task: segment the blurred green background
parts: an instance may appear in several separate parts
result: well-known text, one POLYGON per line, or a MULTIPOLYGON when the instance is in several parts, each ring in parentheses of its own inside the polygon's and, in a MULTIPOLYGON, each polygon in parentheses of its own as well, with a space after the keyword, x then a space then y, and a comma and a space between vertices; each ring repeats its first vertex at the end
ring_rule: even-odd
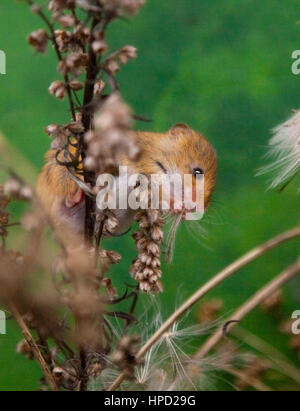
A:
MULTIPOLYGON (((267 178, 254 178, 256 169, 264 163, 263 156, 270 133, 270 129, 287 118, 293 109, 299 108, 300 78, 291 73, 292 51, 300 48, 300 25, 295 24, 300 18, 300 5, 299 0, 246 0, 148 0, 147 4, 133 21, 119 21, 112 24, 109 31, 109 43, 112 48, 128 44, 138 46, 140 58, 124 67, 118 77, 123 95, 136 113, 153 119, 150 124, 137 123, 136 128, 163 131, 169 129, 174 123, 185 122, 206 135, 216 148, 219 159, 218 182, 212 206, 202 225, 206 230, 206 238, 202 237, 194 225, 183 223, 179 230, 173 264, 163 266, 163 280, 166 291, 159 297, 165 317, 182 301, 219 270, 254 246, 299 222, 299 198, 295 181, 282 194, 266 191, 267 178)), ((61 102, 49 95, 47 88, 52 81, 58 78, 54 53, 50 51, 46 56, 36 55, 26 42, 27 33, 43 26, 38 17, 32 14, 24 3, 8 0, 0 0, 0 48, 7 54, 7 74, 0 76, 0 129, 8 139, 38 170, 43 162, 43 155, 49 146, 49 142, 42 129, 51 122, 66 123, 69 119, 67 101, 61 102)), ((218 296, 224 300, 224 313, 228 314, 259 288, 294 260, 299 248, 299 241, 294 241, 266 255, 228 280, 207 297, 218 296)), ((12 389, 25 390, 38 388, 39 366, 16 354, 15 347, 20 335, 13 321, 8 321, 7 336, 0 336, 0 390, 12 389)), ((243 321, 243 326, 271 342, 299 366, 297 355, 288 349, 288 338, 278 333, 278 320, 257 309, 243 321)), ((128 267, 135 253, 132 241, 126 238, 106 242, 108 247, 122 251, 123 257, 122 264, 113 271, 112 275, 117 284, 129 282, 128 267)), ((292 311, 300 308, 300 282, 297 278, 284 289, 285 300, 281 310, 281 318, 290 318, 292 311)), ((292 388, 285 380, 281 386, 271 381, 275 388, 292 388)), ((192 310, 187 321, 193 324, 196 315, 192 310)))

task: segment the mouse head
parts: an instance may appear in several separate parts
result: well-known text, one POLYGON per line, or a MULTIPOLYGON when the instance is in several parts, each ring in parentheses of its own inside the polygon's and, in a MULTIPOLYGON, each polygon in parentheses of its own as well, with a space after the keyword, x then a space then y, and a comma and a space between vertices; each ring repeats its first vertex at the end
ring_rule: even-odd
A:
POLYGON ((206 140, 204 136, 191 129, 186 125, 180 123, 171 128, 167 133, 162 135, 156 141, 160 149, 156 151, 156 156, 155 160, 156 164, 157 172, 168 174, 180 175, 184 186, 184 190, 194 203, 199 197, 204 204, 204 211, 209 206, 211 197, 216 183, 217 163, 217 158, 216 153, 210 143, 206 140), (197 190, 202 190, 199 180, 204 181, 204 190, 202 194, 197 196, 197 190))

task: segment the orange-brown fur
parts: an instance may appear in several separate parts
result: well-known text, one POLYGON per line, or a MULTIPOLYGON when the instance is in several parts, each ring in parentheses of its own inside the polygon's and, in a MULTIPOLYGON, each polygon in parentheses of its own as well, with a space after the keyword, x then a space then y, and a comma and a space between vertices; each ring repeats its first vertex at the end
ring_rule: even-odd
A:
MULTIPOLYGON (((157 162, 162 164, 168 173, 179 172, 182 176, 185 174, 191 174, 194 167, 200 167, 204 170, 205 176, 205 187, 204 196, 205 210, 208 206, 215 186, 217 167, 217 158, 214 150, 208 141, 204 137, 183 124, 177 124, 165 134, 146 132, 132 132, 132 136, 141 150, 141 155, 137 161, 130 160, 124 155, 118 155, 118 160, 120 164, 129 168, 129 172, 134 173, 142 173, 147 175, 163 173, 161 169, 157 164, 157 162)), ((76 195, 78 187, 74 181, 69 177, 67 169, 57 163, 55 158, 56 152, 52 150, 46 155, 46 163, 38 181, 37 192, 41 202, 47 214, 51 217, 52 221, 56 222, 60 220, 59 211, 62 203, 67 197, 71 198, 76 195)), ((74 219, 71 224, 76 225, 76 220, 74 219)))
POLYGON ((133 136, 141 150, 141 154, 138 161, 129 161, 124 155, 120 158, 122 165, 127 165, 134 173, 143 173, 147 175, 161 173, 161 169, 156 163, 157 161, 163 164, 169 173, 177 172, 183 175, 192 173, 193 168, 200 167, 204 170, 205 176, 205 187, 204 198, 205 208, 208 207, 216 183, 217 163, 217 157, 214 149, 204 136, 194 131, 184 124, 177 124, 170 130, 164 134, 148 132, 134 132, 133 136))

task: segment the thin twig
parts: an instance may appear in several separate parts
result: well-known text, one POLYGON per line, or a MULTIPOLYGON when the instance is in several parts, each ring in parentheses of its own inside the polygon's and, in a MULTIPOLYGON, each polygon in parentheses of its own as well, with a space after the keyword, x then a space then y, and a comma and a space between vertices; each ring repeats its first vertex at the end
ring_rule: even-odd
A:
MULTIPOLYGON (((92 33, 89 46, 88 55, 88 59, 89 63, 87 68, 85 84, 83 102, 83 108, 90 104, 94 96, 94 89, 95 83, 99 69, 97 63, 97 59, 92 47, 93 36, 93 32, 96 27, 99 23, 99 18, 93 18, 91 26, 91 33, 92 33)), ((86 130, 89 130, 91 122, 92 117, 90 113, 84 113, 82 121, 84 126, 86 130)))
MULTIPOLYGON (((94 17, 91 24, 91 35, 88 53, 88 61, 89 61, 86 73, 85 87, 84 89, 83 106, 84 108, 89 105, 92 101, 94 96, 94 87, 97 76, 99 70, 97 64, 97 60, 96 55, 93 50, 92 44, 93 38, 93 32, 96 27, 99 23, 99 18, 94 17)), ((94 199, 87 197, 85 203, 85 239, 88 244, 92 242, 92 238, 94 233, 94 227, 95 203, 94 199)), ((92 116, 90 112, 83 111, 82 124, 87 132, 91 126, 92 116)), ((93 175, 90 179, 88 175, 85 178, 85 182, 93 184, 93 175)), ((81 152, 83 160, 85 156, 85 150, 81 152)))
MULTIPOLYGON (((134 293, 132 302, 130 307, 129 314, 133 316, 138 300, 139 290, 139 285, 137 285, 135 290, 134 293)), ((130 322, 127 318, 127 320, 125 320, 124 329, 123 327, 122 335, 126 335, 125 334, 130 324, 130 322)))
POLYGON ((53 376, 43 356, 37 344, 31 334, 27 326, 19 312, 15 306, 11 304, 10 309, 22 332, 26 341, 32 350, 34 354, 42 369, 46 379, 49 385, 53 391, 59 391, 55 381, 53 376))
MULTIPOLYGON (((203 286, 201 287, 172 314, 162 325, 149 339, 139 351, 137 355, 138 360, 142 359, 146 353, 178 319, 206 294, 226 279, 254 260, 256 259, 270 250, 296 237, 300 236, 300 227, 295 228, 290 230, 277 236, 247 253, 231 264, 214 277, 203 286)), ((118 388, 119 386, 126 377, 126 373, 122 372, 116 379, 108 389, 108 391, 112 391, 118 388)))

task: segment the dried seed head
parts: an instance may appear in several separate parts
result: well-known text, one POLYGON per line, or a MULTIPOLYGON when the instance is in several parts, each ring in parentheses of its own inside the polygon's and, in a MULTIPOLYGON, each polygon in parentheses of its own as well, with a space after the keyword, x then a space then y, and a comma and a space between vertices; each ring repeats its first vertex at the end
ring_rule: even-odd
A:
POLYGON ((62 75, 66 75, 68 72, 68 68, 65 60, 60 60, 62 61, 59 61, 57 68, 58 72, 62 74, 62 75))
POLYGON ((82 122, 83 116, 81 112, 77 112, 75 116, 77 122, 80 122, 78 121, 82 122))
POLYGON ((92 48, 95 54, 102 54, 107 52, 108 48, 107 44, 105 40, 94 40, 92 44, 92 48))
POLYGON ((100 131, 104 132, 113 129, 120 129, 125 130, 131 127, 132 121, 130 117, 131 113, 128 107, 122 100, 118 93, 114 93, 109 97, 99 112, 95 116, 94 126, 100 131))
POLYGON ((120 67, 118 63, 117 63, 115 59, 111 58, 107 60, 104 65, 104 70, 108 72, 110 75, 114 76, 120 71, 120 67))
POLYGON ((3 212, 4 210, 7 206, 9 203, 9 197, 5 194, 5 190, 3 185, 0 184, 0 208, 1 208, 3 212))
POLYGON ((103 278, 101 282, 101 286, 102 285, 105 287, 110 301, 114 301, 118 296, 118 293, 115 287, 113 287, 111 279, 107 278, 103 278))
POLYGON ((24 200, 28 201, 32 200, 33 196, 33 192, 30 186, 23 186, 20 191, 20 195, 19 193, 20 200, 24 200))
POLYGON ((55 380, 58 385, 66 388, 73 389, 78 383, 78 381, 76 375, 76 370, 71 367, 66 366, 65 368, 64 368, 57 366, 55 368, 54 366, 52 373, 55 380))
POLYGON ((121 52, 118 56, 120 63, 125 65, 126 63, 127 65, 128 60, 128 56, 127 58, 126 54, 122 53, 121 52))
POLYGON ((32 4, 30 8, 32 12, 32 13, 37 14, 41 12, 41 7, 37 4, 32 4))
POLYGON ((65 373, 64 369, 60 367, 55 367, 53 370, 53 375, 56 381, 61 381, 65 373))
POLYGON ((131 336, 125 336, 120 339, 116 350, 113 354, 111 360, 114 363, 122 370, 125 372, 128 378, 134 378, 135 370, 136 365, 139 363, 136 358, 137 349, 136 348, 136 344, 139 343, 140 339, 138 336, 133 335, 131 336))
POLYGON ((153 229, 151 231, 151 237, 155 242, 160 243, 162 241, 163 237, 163 233, 160 227, 156 226, 158 227, 153 227, 153 229))
POLYGON ((69 130, 71 134, 80 134, 84 132, 84 128, 82 123, 79 119, 79 121, 75 121, 70 123, 66 126, 68 130, 69 130))
POLYGON ((71 53, 67 56, 66 61, 69 68, 73 67, 77 68, 82 67, 86 67, 88 60, 87 54, 83 53, 71 53))
POLYGON ((78 91, 82 89, 83 87, 83 83, 77 80, 73 80, 71 81, 70 81, 69 85, 72 90, 78 91))
POLYGON ((8 223, 9 221, 9 213, 0 208, 0 225, 3 230, 4 228, 8 223))
POLYGON ((50 94, 54 95, 59 99, 64 99, 67 93, 67 91, 65 85, 62 81, 58 80, 51 83, 51 84, 48 90, 49 90, 50 94))
POLYGON ((64 27, 66 28, 70 28, 74 26, 76 21, 75 22, 75 18, 71 15, 63 15, 58 18, 58 22, 64 27))
POLYGON ((73 52, 66 56, 65 60, 61 60, 58 65, 58 70, 61 74, 65 75, 65 74, 69 73, 75 77, 79 76, 82 72, 82 71, 87 65, 88 59, 87 54, 83 53, 73 52))
POLYGON ((104 227, 104 232, 110 233, 114 233, 118 228, 119 227, 119 223, 118 219, 114 216, 110 216, 105 220, 104 227))
POLYGON ((115 172, 115 168, 117 164, 117 155, 120 151, 132 159, 136 157, 139 150, 132 140, 128 132, 131 126, 132 122, 130 110, 120 97, 119 93, 114 93, 107 98, 99 111, 94 115, 94 123, 95 131, 86 133, 85 137, 85 141, 88 147, 87 152, 87 158, 89 158, 87 165, 90 171, 95 171, 96 173, 115 172), (92 162, 91 158, 95 159, 92 162))
POLYGON ((70 9, 74 8, 76 4, 76 0, 51 0, 49 1, 49 5, 48 7, 50 11, 61 11, 64 9, 70 9))
POLYGON ((137 58, 137 50, 135 47, 128 45, 126 46, 124 46, 119 54, 119 59, 122 64, 126 64, 127 63, 129 59, 133 59, 137 58))
POLYGON ((108 251, 103 249, 101 250, 100 250, 99 254, 102 260, 107 260, 112 264, 118 264, 121 260, 121 255, 114 251, 108 251))
POLYGON ((86 144, 90 144, 95 138, 96 140, 96 136, 95 134, 92 130, 88 130, 90 131, 86 132, 84 136, 84 140, 86 144))
POLYGON ((79 44, 80 44, 83 46, 89 43, 91 34, 89 28, 84 26, 82 23, 80 23, 75 27, 74 34, 74 35, 79 44))
POLYGON ((21 184, 20 183, 17 179, 13 178, 10 178, 4 185, 4 193, 8 196, 14 198, 18 198, 20 193, 21 188, 21 184))
POLYGON ((95 362, 91 364, 90 364, 88 368, 88 374, 91 378, 96 379, 100 376, 104 368, 102 363, 100 362, 95 362))
POLYGON ((160 249, 156 242, 152 241, 147 244, 147 250, 150 254, 151 252, 153 256, 155 256, 159 257, 160 255, 160 249))
POLYGON ((84 169, 87 171, 94 171, 97 167, 97 162, 94 157, 90 156, 84 159, 84 169))
POLYGON ((45 129, 46 134, 47 134, 51 137, 52 137, 58 134, 58 133, 60 129, 59 125, 55 124, 50 124, 52 125, 48 125, 45 129))
POLYGON ((56 30, 54 33, 56 42, 60 51, 63 52, 64 52, 68 51, 71 46, 72 40, 73 42, 73 37, 71 33, 67 31, 61 30, 56 30))
POLYGON ((30 34, 27 39, 29 44, 33 47, 34 47, 37 52, 41 52, 42 53, 46 52, 47 48, 48 37, 47 33, 44 29, 40 29, 31 33, 30 34))
POLYGON ((113 14, 117 17, 125 13, 129 15, 133 15, 137 14, 140 9, 145 3, 146 0, 99 0, 99 3, 103 6, 104 10, 105 10, 113 14))
POLYGON ((136 15, 139 11, 141 7, 145 4, 146 0, 125 0, 122 2, 122 6, 125 12, 129 15, 136 15))
POLYGON ((134 46, 128 45, 127 45, 123 47, 122 50, 123 53, 126 54, 129 59, 135 59, 137 56, 137 50, 134 46))
POLYGON ((18 343, 16 348, 16 352, 27 357, 31 360, 34 358, 34 354, 30 346, 25 339, 23 339, 18 343))
POLYGON ((51 144, 51 149, 56 150, 60 149, 61 148, 65 147, 68 141, 68 137, 66 133, 62 132, 54 138, 51 144))
POLYGON ((159 280, 162 274, 160 268, 160 245, 163 238, 163 234, 161 228, 164 222, 159 216, 158 210, 148 210, 148 212, 140 212, 136 214, 135 219, 139 222, 140 230, 133 234, 133 237, 135 241, 136 247, 139 253, 138 256, 131 266, 130 273, 135 280, 139 282, 140 289, 145 292, 162 292, 162 284, 159 280))
POLYGON ((94 89, 94 93, 95 95, 99 95, 102 94, 103 91, 106 85, 104 81, 100 80, 98 80, 95 84, 94 89))

